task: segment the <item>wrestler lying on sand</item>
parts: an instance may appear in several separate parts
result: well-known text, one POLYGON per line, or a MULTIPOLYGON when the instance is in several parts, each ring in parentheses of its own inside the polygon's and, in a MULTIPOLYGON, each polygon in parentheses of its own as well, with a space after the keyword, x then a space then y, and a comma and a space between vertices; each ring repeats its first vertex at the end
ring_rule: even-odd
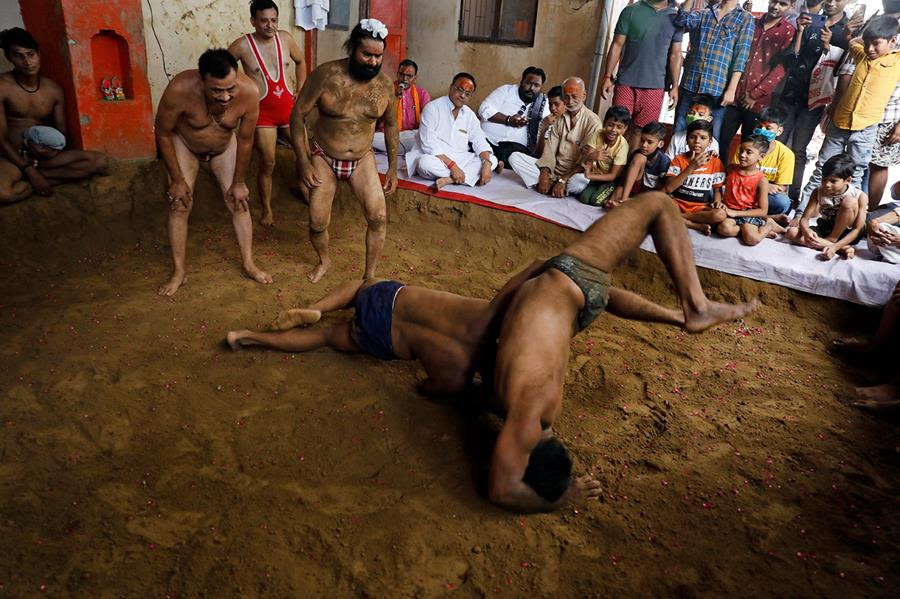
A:
POLYGON ((341 351, 364 353, 383 359, 419 359, 428 374, 421 390, 428 393, 451 394, 469 390, 477 373, 486 381, 495 381, 496 399, 489 408, 499 408, 507 415, 492 457, 489 491, 492 500, 515 511, 544 511, 599 494, 599 483, 589 475, 572 479, 571 461, 563 445, 552 436, 551 426, 560 410, 570 337, 587 327, 603 310, 620 317, 676 325, 694 334, 724 321, 740 318, 754 309, 756 303, 733 305, 712 302, 705 297, 694 266, 691 245, 677 209, 665 194, 646 192, 599 220, 557 258, 536 262, 510 279, 491 302, 389 281, 352 281, 304 309, 290 310, 282 316, 273 332, 231 331, 226 342, 235 350, 254 344, 295 353, 328 347, 341 351), (681 302, 681 310, 665 308, 635 294, 610 286, 608 273, 635 249, 649 231, 674 282, 681 302), (304 327, 319 321, 323 312, 355 308, 354 320, 325 326, 304 327))

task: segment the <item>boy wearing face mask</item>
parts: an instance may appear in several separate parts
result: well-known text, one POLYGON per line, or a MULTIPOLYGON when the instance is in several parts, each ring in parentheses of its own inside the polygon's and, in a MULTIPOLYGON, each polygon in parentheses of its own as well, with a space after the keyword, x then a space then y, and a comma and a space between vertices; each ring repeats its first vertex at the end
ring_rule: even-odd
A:
MULTIPOLYGON (((762 136, 769 141, 769 149, 765 153, 759 163, 759 168, 765 175, 768 182, 768 214, 773 216, 785 214, 791 209, 791 201, 788 195, 788 190, 793 181, 795 161, 794 153, 787 146, 776 139, 783 131, 787 115, 785 110, 777 105, 763 109, 753 134, 762 136)), ((730 163, 734 169, 739 163, 739 147, 732 157, 730 163)))
MULTIPOLYGON (((715 102, 711 96, 703 94, 694 97, 688 111, 685 122, 689 125, 696 120, 703 120, 712 123, 714 117, 713 110, 715 106, 715 102)), ((665 153, 671 160, 679 155, 689 151, 687 139, 687 130, 673 133, 665 153)), ((719 155, 719 142, 713 137, 709 149, 712 154, 719 155)))

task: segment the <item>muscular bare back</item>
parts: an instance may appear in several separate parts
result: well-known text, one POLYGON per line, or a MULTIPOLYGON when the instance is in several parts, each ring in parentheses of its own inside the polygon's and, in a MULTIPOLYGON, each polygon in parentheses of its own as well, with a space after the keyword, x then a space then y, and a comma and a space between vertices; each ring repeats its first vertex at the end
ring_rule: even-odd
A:
POLYGON ((22 146, 22 136, 25 130, 34 125, 43 125, 55 127, 65 133, 64 96, 62 88, 49 78, 41 76, 39 85, 36 91, 30 93, 17 83, 12 72, 0 74, 0 101, 2 101, 6 140, 18 151, 22 146))
POLYGON ((321 147, 332 157, 343 160, 358 160, 370 150, 377 120, 384 115, 394 96, 394 87, 389 77, 381 73, 370 81, 362 82, 353 79, 348 72, 348 58, 325 63, 314 70, 302 91, 298 103, 312 105, 318 109, 318 117, 313 129, 313 135, 321 147))
POLYGON ((197 155, 216 155, 225 151, 242 118, 249 113, 256 113, 258 109, 258 91, 254 82, 244 74, 238 73, 234 99, 221 114, 216 114, 214 108, 209 108, 204 93, 202 80, 197 70, 189 70, 176 75, 168 85, 161 100, 157 117, 157 124, 175 119, 173 130, 179 135, 189 149, 197 155))

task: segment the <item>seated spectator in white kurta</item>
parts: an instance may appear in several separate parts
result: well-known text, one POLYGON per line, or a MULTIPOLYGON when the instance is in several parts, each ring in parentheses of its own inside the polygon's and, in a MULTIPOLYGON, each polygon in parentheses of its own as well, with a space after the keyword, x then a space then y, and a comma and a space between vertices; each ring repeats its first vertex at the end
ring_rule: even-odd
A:
POLYGON ((549 113, 548 98, 541 91, 546 78, 545 72, 538 67, 530 66, 524 70, 519 84, 509 84, 500 86, 488 95, 481 105, 478 112, 483 122, 482 127, 489 142, 498 160, 507 163, 509 155, 515 152, 522 152, 534 156, 540 124, 549 113))
POLYGON ((448 184, 485 185, 491 180, 492 172, 498 163, 482 130, 480 121, 473 111, 466 105, 476 86, 474 77, 467 73, 459 73, 453 79, 447 95, 430 102, 423 111, 415 146, 406 155, 408 173, 435 180, 434 187, 439 189, 448 184), (469 143, 474 150, 470 152, 469 143))

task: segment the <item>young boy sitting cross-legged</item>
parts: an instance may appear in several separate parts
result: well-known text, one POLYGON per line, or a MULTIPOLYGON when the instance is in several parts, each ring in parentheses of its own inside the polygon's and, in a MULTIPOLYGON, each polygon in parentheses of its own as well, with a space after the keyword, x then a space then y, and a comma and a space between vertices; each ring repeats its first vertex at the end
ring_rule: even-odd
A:
POLYGON ((717 226, 717 232, 726 237, 739 237, 747 245, 756 245, 764 239, 786 231, 767 215, 769 199, 769 183, 765 172, 760 169, 760 161, 771 145, 767 136, 752 134, 743 137, 742 141, 737 150, 738 166, 733 168, 726 177, 724 202, 727 218, 717 226))
POLYGON ((632 194, 636 194, 657 189, 660 182, 667 172, 672 161, 661 149, 664 144, 666 132, 665 126, 658 122, 654 121, 642 127, 640 132, 638 149, 632 152, 626 169, 615 189, 612 196, 606 203, 606 208, 611 209, 628 200, 632 194))
POLYGON ((662 184, 662 190, 670 194, 682 213, 688 227, 709 235, 713 225, 717 225, 726 219, 726 213, 722 205, 722 189, 725 178, 725 169, 720 159, 709 150, 712 139, 713 128, 710 122, 703 120, 696 120, 687 127, 688 152, 677 155, 673 160, 662 184))
POLYGON ((822 178, 820 187, 812 191, 810 198, 797 227, 789 227, 785 235, 793 243, 806 246, 821 251, 820 258, 828 260, 839 254, 848 260, 856 255, 853 246, 858 240, 866 224, 866 216, 868 201, 867 195, 851 183, 857 165, 847 154, 839 154, 828 159, 821 167, 822 178), (810 225, 808 220, 817 214, 820 215, 815 225, 810 225))

